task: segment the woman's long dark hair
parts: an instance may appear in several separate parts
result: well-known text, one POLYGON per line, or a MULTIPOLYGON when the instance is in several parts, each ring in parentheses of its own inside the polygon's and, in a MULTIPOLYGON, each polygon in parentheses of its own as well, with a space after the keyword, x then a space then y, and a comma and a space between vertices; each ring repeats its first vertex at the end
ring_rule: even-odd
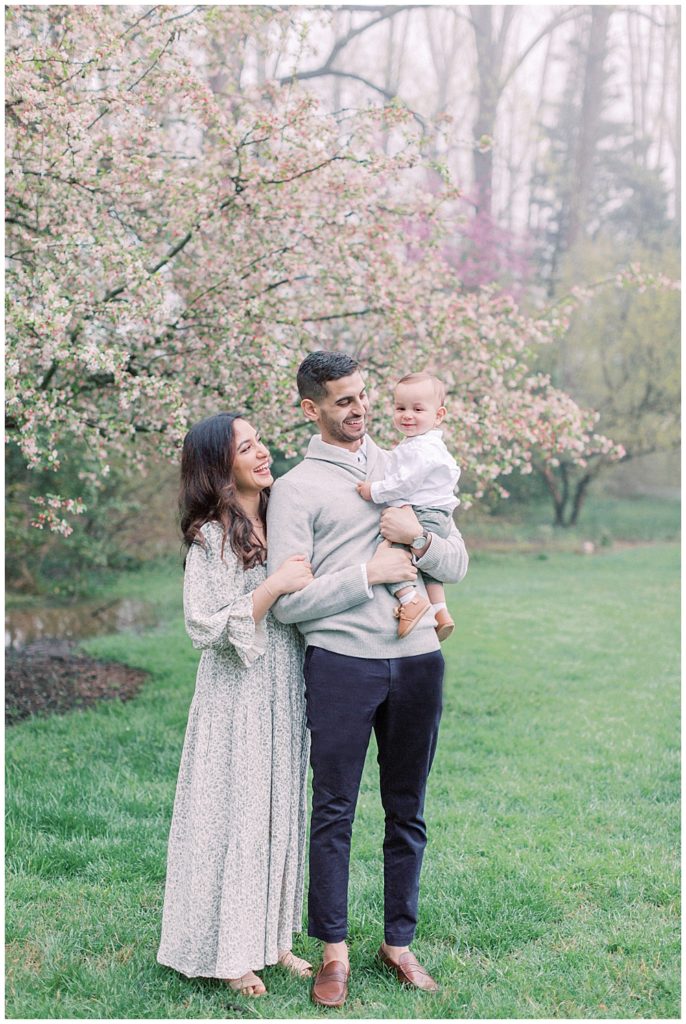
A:
MULTIPOLYGON (((187 551, 193 543, 205 543, 199 529, 207 522, 214 521, 223 527, 222 558, 227 540, 245 569, 264 563, 267 550, 253 532, 253 525, 239 504, 232 469, 235 453, 234 420, 244 418, 238 413, 219 413, 194 425, 184 439, 181 461, 181 478, 179 498, 180 525, 187 551)), ((269 489, 260 492, 258 513, 266 536, 266 513, 269 489)))

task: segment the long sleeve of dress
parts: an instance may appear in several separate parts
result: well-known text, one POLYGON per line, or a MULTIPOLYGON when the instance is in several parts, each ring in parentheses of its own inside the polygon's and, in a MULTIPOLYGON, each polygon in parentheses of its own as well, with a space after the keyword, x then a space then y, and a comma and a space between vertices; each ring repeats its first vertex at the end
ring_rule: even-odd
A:
POLYGON ((243 591, 244 571, 227 540, 222 558, 221 552, 222 530, 215 524, 206 524, 201 530, 206 545, 193 544, 188 552, 184 581, 184 609, 186 629, 194 647, 200 649, 225 649, 232 646, 245 666, 249 666, 266 651, 266 637, 263 622, 256 624, 253 616, 252 593, 243 591))

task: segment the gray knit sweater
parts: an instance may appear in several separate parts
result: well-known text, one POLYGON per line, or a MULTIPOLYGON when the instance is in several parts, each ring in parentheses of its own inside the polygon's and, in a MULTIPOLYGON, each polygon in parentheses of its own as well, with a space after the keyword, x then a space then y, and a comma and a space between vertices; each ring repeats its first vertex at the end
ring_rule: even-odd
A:
MULTIPOLYGON (((303 553, 310 558, 315 579, 301 591, 281 597, 271 609, 282 623, 296 623, 309 644, 332 652, 352 656, 383 659, 419 655, 439 648, 431 614, 426 614, 407 636, 399 640, 393 610, 397 602, 383 585, 373 586, 370 599, 360 565, 370 560, 378 544, 380 507, 361 498, 355 490, 357 482, 383 478, 387 455, 367 438, 367 467, 353 463, 345 450, 323 443, 319 434, 312 437, 304 460, 273 484, 268 511, 268 573, 273 572, 289 555, 303 553)), ((416 564, 430 575, 445 582, 459 582, 466 574, 469 559, 461 536, 454 526, 445 540, 433 535, 429 549, 416 564)), ((426 593, 420 573, 417 584, 420 593, 426 593)))

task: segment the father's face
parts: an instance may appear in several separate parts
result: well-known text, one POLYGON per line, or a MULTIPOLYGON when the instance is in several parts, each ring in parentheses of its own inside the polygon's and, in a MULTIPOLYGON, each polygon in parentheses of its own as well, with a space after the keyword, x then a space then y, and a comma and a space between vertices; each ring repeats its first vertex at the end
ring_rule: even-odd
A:
POLYGON ((369 401, 361 374, 357 371, 349 376, 326 382, 326 395, 319 403, 305 398, 301 404, 307 418, 318 424, 323 441, 355 450, 361 442, 365 434, 369 409, 369 401))

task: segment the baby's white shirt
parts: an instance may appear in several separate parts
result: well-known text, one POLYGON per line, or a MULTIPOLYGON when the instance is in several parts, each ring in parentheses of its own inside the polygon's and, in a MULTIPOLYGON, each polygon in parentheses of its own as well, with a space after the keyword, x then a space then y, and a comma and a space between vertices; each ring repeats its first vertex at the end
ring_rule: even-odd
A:
POLYGON ((371 497, 374 503, 396 505, 409 504, 421 507, 441 508, 451 513, 459 503, 454 493, 461 472, 442 439, 442 430, 433 429, 423 434, 405 438, 389 453, 386 473, 383 479, 371 484, 371 497))

